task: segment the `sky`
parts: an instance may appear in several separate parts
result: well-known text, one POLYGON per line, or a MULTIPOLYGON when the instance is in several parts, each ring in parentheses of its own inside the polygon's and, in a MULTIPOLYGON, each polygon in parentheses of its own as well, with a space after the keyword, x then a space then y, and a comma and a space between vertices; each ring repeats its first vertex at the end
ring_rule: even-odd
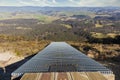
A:
POLYGON ((46 6, 57 7, 55 6, 59 7, 65 7, 63 6, 71 7, 98 7, 113 6, 120 6, 120 0, 0 0, 0 6, 42 6, 42 7, 46 6))

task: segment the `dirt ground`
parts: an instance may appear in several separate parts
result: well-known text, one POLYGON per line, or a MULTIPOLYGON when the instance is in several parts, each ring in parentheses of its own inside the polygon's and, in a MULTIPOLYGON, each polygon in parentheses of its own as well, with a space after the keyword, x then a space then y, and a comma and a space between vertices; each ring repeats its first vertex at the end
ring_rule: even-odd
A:
POLYGON ((6 66, 21 60, 25 58, 21 57, 19 57, 15 55, 13 55, 15 54, 9 51, 5 52, 1 52, 0 55, 0 63, 3 63, 4 61, 5 65, 6 66))

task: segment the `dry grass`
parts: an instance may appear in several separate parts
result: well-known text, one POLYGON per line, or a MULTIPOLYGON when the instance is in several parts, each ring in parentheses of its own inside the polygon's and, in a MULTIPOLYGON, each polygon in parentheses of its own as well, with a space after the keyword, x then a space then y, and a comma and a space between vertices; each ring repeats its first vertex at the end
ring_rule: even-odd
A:
POLYGON ((5 52, 6 51, 12 51, 18 56, 28 56, 36 53, 41 50, 47 45, 51 42, 49 41, 40 41, 36 43, 35 41, 18 41, 14 42, 8 42, 0 43, 0 45, 1 51, 5 52))
POLYGON ((60 24, 63 26, 69 29, 73 28, 69 25, 65 24, 64 24, 60 24))
POLYGON ((104 26, 100 24, 95 24, 95 25, 96 28, 100 28, 104 26))

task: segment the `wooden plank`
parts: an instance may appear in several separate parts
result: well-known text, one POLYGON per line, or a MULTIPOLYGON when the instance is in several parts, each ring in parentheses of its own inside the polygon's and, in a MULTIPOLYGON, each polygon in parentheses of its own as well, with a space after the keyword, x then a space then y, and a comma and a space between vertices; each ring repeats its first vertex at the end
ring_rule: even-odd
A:
POLYGON ((42 73, 42 75, 40 79, 38 80, 51 80, 52 74, 50 73, 42 73))
POLYGON ((24 74, 22 78, 19 80, 107 80, 101 73, 97 72, 55 72, 51 73, 28 73, 24 74))
POLYGON ((69 80, 73 80, 73 79, 70 72, 67 72, 67 75, 69 80))
POLYGON ((67 73, 63 72, 59 72, 61 73, 58 73, 57 78, 57 80, 69 80, 68 75, 67 77, 67 73))
POLYGON ((39 80, 41 77, 42 73, 37 73, 36 72, 37 76, 35 80, 39 80))
POLYGON ((37 74, 33 73, 28 73, 24 74, 22 78, 19 80, 36 80, 37 76, 37 74))
POLYGON ((97 72, 86 72, 87 77, 88 75, 89 80, 107 80, 101 73, 97 72))
POLYGON ((54 74, 54 80, 57 80, 58 73, 56 71, 54 74))
POLYGON ((83 73, 81 72, 71 72, 71 77, 72 75, 73 80, 89 80, 87 76, 83 71, 83 73))

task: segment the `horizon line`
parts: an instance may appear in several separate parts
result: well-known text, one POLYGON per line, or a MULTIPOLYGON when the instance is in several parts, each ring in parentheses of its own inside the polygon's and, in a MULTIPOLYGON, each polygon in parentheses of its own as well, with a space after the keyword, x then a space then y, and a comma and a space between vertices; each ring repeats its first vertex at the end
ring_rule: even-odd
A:
POLYGON ((57 7, 77 7, 75 8, 83 7, 87 7, 85 8, 90 7, 92 8, 93 7, 93 8, 96 7, 120 7, 120 6, 1 6, 0 7, 54 7, 52 8, 57 7))

